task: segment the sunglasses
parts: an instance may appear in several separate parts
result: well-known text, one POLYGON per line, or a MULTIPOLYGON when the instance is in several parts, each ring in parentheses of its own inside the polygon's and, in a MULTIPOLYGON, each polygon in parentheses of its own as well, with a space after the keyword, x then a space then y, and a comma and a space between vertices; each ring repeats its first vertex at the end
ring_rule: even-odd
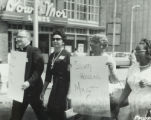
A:
POLYGON ((52 38, 53 41, 56 41, 54 40, 58 41, 62 39, 63 38, 52 38))
POLYGON ((137 54, 143 53, 147 51, 145 50, 135 50, 134 53, 137 54))

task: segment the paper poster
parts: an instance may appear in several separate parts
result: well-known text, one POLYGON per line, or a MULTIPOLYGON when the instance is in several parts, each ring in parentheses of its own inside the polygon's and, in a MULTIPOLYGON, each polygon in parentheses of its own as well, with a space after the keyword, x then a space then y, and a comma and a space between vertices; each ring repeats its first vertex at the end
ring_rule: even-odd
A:
POLYGON ((96 56, 86 56, 82 57, 71 57, 71 72, 70 91, 69 96, 71 99, 72 103, 73 111, 77 113, 86 115, 110 117, 110 109, 109 90, 109 80, 108 75, 109 75, 108 71, 108 67, 106 64, 107 59, 106 57, 96 56))
POLYGON ((84 44, 78 44, 78 51, 83 53, 84 51, 84 44))
POLYGON ((72 52, 72 46, 68 45, 65 45, 65 49, 69 52, 72 52))
POLYGON ((27 57, 26 53, 22 52, 20 52, 12 51, 10 55, 9 66, 9 81, 8 96, 14 100, 21 102, 23 101, 23 98, 24 92, 21 88, 22 84, 24 83, 24 79, 25 67, 27 60, 26 55, 27 57))

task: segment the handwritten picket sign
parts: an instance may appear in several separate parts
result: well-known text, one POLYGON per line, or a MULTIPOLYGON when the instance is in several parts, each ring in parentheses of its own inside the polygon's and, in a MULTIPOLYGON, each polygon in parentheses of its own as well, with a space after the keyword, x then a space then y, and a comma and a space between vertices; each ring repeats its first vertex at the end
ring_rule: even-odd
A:
POLYGON ((109 81, 109 75, 108 66, 106 65, 107 59, 106 57, 96 56, 86 56, 82 57, 71 57, 70 61, 71 65, 71 72, 70 91, 69 96, 70 96, 72 103, 73 111, 78 113, 86 115, 110 117, 110 110, 109 91, 109 85, 108 87, 109 81))
POLYGON ((28 55, 24 52, 12 51, 10 55, 9 62, 9 73, 8 77, 9 79, 8 84, 9 82, 8 92, 8 96, 14 100, 21 102, 23 101, 23 98, 24 92, 21 88, 21 87, 24 82, 25 67, 27 60, 26 56, 28 55))

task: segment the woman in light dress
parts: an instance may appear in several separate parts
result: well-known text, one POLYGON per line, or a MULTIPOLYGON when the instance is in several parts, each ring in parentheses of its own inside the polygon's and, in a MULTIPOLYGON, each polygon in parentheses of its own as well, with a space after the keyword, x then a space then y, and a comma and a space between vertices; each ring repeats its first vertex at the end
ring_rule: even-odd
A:
POLYGON ((121 105, 122 105, 124 100, 128 97, 129 101, 131 117, 132 120, 136 120, 141 118, 144 119, 144 117, 148 116, 151 108, 151 40, 143 39, 142 39, 137 46, 134 53, 135 53, 136 58, 137 62, 130 67, 132 68, 128 69, 132 72, 129 72, 128 78, 126 82, 125 88, 120 98, 118 107, 117 108, 117 114, 119 111, 119 109, 121 105))

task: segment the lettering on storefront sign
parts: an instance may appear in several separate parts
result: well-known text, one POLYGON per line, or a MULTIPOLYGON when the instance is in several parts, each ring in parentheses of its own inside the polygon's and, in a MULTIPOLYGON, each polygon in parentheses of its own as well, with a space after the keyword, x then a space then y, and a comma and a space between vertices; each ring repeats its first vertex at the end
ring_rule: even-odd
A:
MULTIPOLYGON (((43 14, 42 15, 47 17, 58 17, 67 18, 67 17, 64 10, 56 10, 56 7, 55 9, 54 4, 47 1, 43 1, 42 4, 39 5, 39 14, 40 16, 41 14, 40 10, 44 9, 45 10, 43 14)), ((33 7, 25 6, 21 2, 20 0, 16 1, 16 2, 12 0, 9 0, 6 7, 6 11, 9 11, 14 12, 14 11, 19 13, 23 13, 32 14, 34 10, 34 9, 33 7)))
POLYGON ((35 10, 31 7, 24 6, 26 7, 23 6, 23 5, 19 5, 16 7, 16 11, 19 13, 24 13, 22 12, 30 14, 34 12, 32 11, 35 10))
POLYGON ((45 1, 44 3, 46 7, 46 11, 45 15, 48 16, 56 17, 54 16, 59 17, 63 16, 61 17, 66 18, 68 17, 66 16, 64 10, 57 10, 54 8, 54 4, 52 3, 47 2, 49 1, 45 1))
POLYGON ((22 13, 26 13, 30 14, 34 12, 33 11, 34 9, 32 7, 26 6, 23 5, 23 1, 19 0, 8 0, 6 7, 6 11, 15 12, 22 13))

